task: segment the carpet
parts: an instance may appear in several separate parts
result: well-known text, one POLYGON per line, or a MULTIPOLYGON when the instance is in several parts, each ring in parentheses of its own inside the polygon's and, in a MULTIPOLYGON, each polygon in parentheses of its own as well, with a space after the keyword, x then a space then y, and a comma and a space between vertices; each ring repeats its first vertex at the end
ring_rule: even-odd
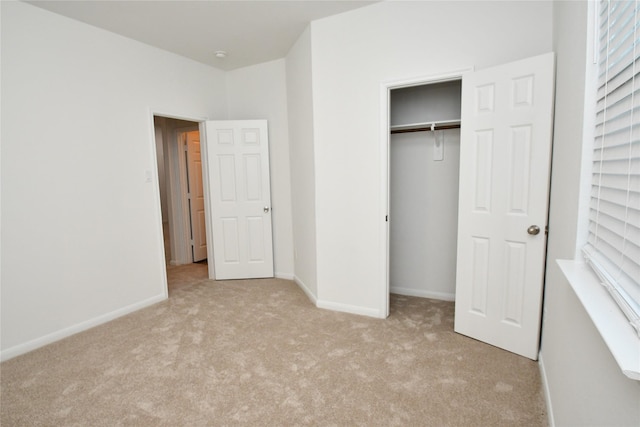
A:
POLYGON ((0 364, 0 421, 3 426, 464 426, 547 426, 546 415, 537 363, 453 332, 454 303, 392 294, 390 317, 384 320, 317 309, 293 282, 276 279, 228 281, 201 281, 173 290, 168 300, 0 364))

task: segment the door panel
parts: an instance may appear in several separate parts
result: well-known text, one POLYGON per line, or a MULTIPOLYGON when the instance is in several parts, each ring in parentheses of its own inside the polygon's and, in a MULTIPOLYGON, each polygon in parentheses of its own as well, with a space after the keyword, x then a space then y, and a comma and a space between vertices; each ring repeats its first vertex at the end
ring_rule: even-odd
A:
POLYGON ((455 328, 458 332, 527 357, 537 360, 546 245, 545 229, 547 222, 552 126, 554 54, 547 54, 493 68, 470 73, 463 77, 458 246, 455 328), (536 236, 527 232, 530 225, 537 225, 541 231, 536 236))
POLYGON ((191 131, 186 134, 187 155, 188 195, 189 202, 192 239, 192 254, 193 262, 201 261, 207 258, 206 235, 205 215, 204 206, 205 206, 203 185, 201 152, 199 131, 191 131))
POLYGON ((207 149, 210 174, 211 203, 215 276, 217 280, 232 279, 273 277, 273 257, 267 123, 264 119, 248 121, 206 121, 207 149))

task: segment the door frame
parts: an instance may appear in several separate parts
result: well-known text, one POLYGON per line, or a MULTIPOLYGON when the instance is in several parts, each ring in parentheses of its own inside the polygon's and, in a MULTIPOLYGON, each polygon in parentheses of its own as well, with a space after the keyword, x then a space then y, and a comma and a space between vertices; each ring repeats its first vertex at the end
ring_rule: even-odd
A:
POLYGON ((379 309, 380 317, 385 318, 389 316, 390 290, 389 276, 390 254, 389 222, 390 202, 390 109, 390 91, 396 89, 426 85, 458 80, 462 81, 465 73, 474 71, 474 66, 445 73, 427 75, 402 79, 385 81, 380 84, 380 157, 381 180, 380 184, 381 192, 380 216, 381 220, 380 233, 383 242, 381 246, 380 261, 382 268, 380 282, 379 309))
MULTIPOLYGON (((160 261, 161 275, 163 282, 164 296, 168 298, 168 286, 166 261, 164 250, 164 243, 162 209, 160 197, 159 172, 158 170, 155 131, 154 116, 195 122, 200 133, 200 138, 206 138, 204 123, 210 119, 200 116, 194 116, 150 108, 148 112, 148 121, 152 159, 150 169, 145 173, 147 182, 154 186, 155 209, 154 214, 154 220, 156 224, 156 233, 159 251, 158 257, 160 261)), ((184 207, 181 194, 177 199, 172 193, 172 188, 168 188, 170 200, 169 211, 167 220, 173 225, 184 221, 184 207)), ((211 214, 207 206, 209 199, 208 177, 209 173, 207 165, 203 161, 203 185, 205 200, 205 221, 207 240, 212 234, 211 223, 211 214)), ((177 178, 180 186, 182 185, 180 177, 172 177, 174 168, 170 167, 166 172, 172 181, 177 178)), ((166 155, 170 164, 174 162, 173 153, 169 149, 166 155)), ((208 278, 214 278, 213 266, 208 264, 208 278)), ((208 244, 207 253, 209 259, 213 257, 212 249, 208 244)), ((206 155, 206 144, 201 144, 202 156, 206 155)))

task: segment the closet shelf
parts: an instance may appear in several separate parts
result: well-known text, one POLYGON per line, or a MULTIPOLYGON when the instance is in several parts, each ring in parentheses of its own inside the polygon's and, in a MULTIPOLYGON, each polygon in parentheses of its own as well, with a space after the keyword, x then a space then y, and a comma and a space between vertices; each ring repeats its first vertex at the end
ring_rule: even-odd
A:
POLYGON ((395 133, 416 132, 438 130, 453 129, 460 128, 461 119, 457 119, 455 120, 450 120, 427 122, 416 123, 410 124, 396 125, 390 126, 390 131, 393 135, 395 133))

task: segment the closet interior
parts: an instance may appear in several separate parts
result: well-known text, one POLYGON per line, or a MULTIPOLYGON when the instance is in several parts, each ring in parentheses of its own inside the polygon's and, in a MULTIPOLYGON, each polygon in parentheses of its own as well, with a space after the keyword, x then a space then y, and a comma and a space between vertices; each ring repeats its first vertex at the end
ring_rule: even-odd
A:
POLYGON ((390 90, 390 169, 389 182, 390 204, 389 272, 390 292, 399 294, 447 300, 455 300, 455 292, 460 142, 461 92, 461 80, 454 80, 390 90))

